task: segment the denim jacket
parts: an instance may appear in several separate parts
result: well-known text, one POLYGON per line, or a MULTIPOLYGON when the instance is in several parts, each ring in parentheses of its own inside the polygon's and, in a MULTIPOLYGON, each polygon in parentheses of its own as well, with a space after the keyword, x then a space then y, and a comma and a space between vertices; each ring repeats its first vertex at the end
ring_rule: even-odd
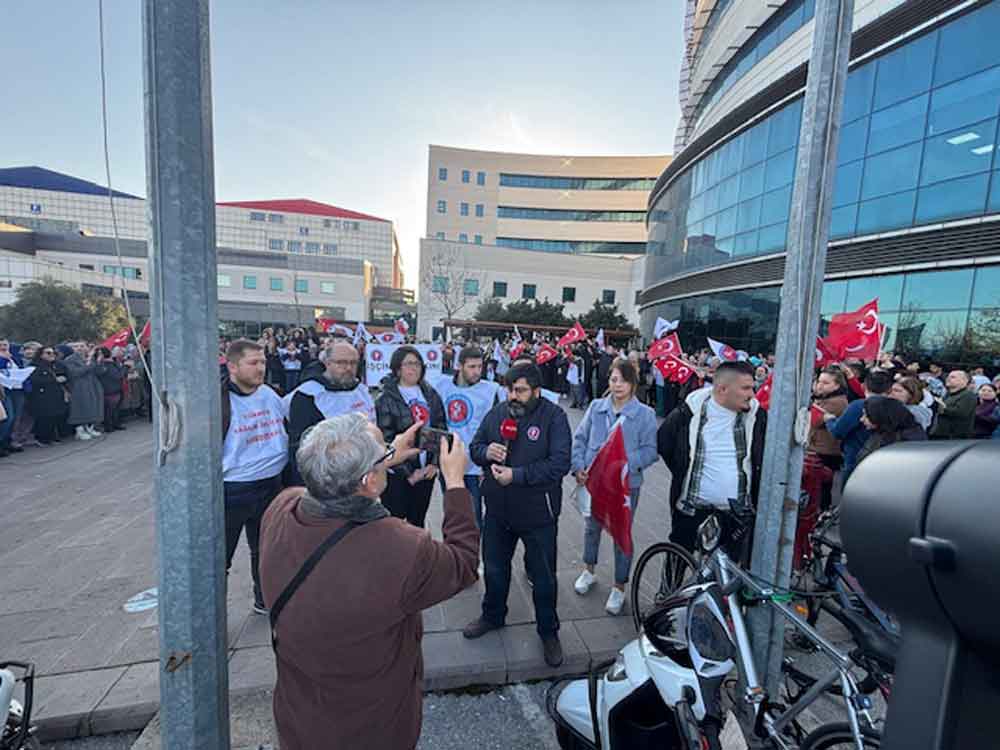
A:
MULTIPOLYGON (((621 416, 625 419, 623 427, 625 444, 629 462, 629 482, 632 489, 638 489, 642 483, 642 471, 657 461, 657 424, 654 411, 633 397, 622 409, 621 416)), ((592 401, 574 434, 571 468, 573 472, 586 470, 606 440, 615 422, 611 396, 592 401)))

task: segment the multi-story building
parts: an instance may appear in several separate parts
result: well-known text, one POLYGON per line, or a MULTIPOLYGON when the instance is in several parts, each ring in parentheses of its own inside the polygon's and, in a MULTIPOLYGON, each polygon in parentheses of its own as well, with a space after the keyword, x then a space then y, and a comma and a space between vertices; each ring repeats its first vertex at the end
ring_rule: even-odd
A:
MULTIPOLYGON (((1000 291, 1000 164, 996 157, 1000 103, 1000 48, 994 36, 1000 25, 1000 3, 996 0, 868 0, 855 3, 851 60, 842 114, 829 248, 821 311, 824 319, 878 297, 883 323, 887 324, 886 349, 958 362, 992 362, 1000 348, 997 326, 1000 291)), ((649 199, 649 244, 641 302, 642 331, 649 336, 656 316, 681 320, 681 339, 701 347, 707 335, 751 352, 774 350, 791 197, 807 67, 814 25, 814 0, 760 3, 726 1, 698 4, 687 48, 688 81, 682 92, 683 117, 676 141, 682 148, 659 177, 649 199)))
POLYGON ((431 146, 429 150, 427 228, 421 247, 418 335, 429 338, 448 313, 441 289, 460 281, 468 298, 461 307, 462 313, 471 317, 479 302, 494 296, 504 301, 529 297, 564 304, 568 315, 584 314, 597 300, 615 304, 628 316, 634 312, 633 278, 646 250, 645 206, 650 188, 671 157, 667 156, 613 157, 528 155, 431 146))
MULTIPOLYGON (((398 243, 391 221, 308 200, 219 203, 216 208, 219 282, 219 319, 236 332, 252 332, 267 324, 311 324, 316 317, 368 321, 370 292, 376 286, 402 283, 398 243)), ((36 167, 0 169, 0 222, 31 230, 29 239, 16 232, 2 232, 6 269, 0 260, 0 305, 12 298, 17 284, 62 269, 56 276, 98 289, 112 290, 115 274, 145 293, 147 228, 144 199, 115 191, 115 217, 111 211, 106 187, 36 167), (125 263, 114 257, 114 218, 125 263)))

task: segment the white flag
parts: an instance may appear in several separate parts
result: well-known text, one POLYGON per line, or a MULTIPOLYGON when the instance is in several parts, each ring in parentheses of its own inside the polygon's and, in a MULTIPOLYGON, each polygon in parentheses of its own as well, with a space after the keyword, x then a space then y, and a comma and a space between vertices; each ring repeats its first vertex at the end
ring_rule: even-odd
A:
POLYGON ((603 351, 605 348, 605 337, 604 332, 602 327, 598 332, 596 336, 596 342, 598 349, 603 351))
POLYGON ((492 355, 492 358, 499 363, 502 358, 502 350, 498 340, 495 340, 494 343, 492 355))
POLYGON ((709 337, 707 338, 709 345, 715 356, 724 361, 742 361, 747 358, 746 352, 738 351, 734 349, 729 345, 715 340, 709 337))
POLYGON ((661 317, 658 317, 655 323, 654 330, 654 339, 658 339, 676 329, 679 327, 679 320, 669 321, 666 320, 661 317))
POLYGON ((513 340, 515 343, 519 343, 522 339, 517 326, 515 323, 514 327, 513 340))
POLYGON ((367 331, 363 322, 359 322, 354 332, 353 342, 354 346, 358 345, 359 341, 369 342, 371 337, 368 331, 367 331))

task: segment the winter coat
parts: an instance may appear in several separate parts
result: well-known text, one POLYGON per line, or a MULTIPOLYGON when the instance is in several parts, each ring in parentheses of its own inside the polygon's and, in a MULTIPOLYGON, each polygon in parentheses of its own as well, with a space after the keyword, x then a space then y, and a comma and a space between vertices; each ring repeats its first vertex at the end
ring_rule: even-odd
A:
POLYGON ((101 383, 105 396, 109 396, 120 395, 123 390, 123 382, 125 375, 123 367, 115 362, 107 360, 95 366, 96 370, 97 376, 101 383))
POLYGON ((956 393, 949 393, 944 399, 944 406, 938 411, 936 424, 933 429, 931 437, 935 439, 968 439, 973 437, 977 398, 975 394, 971 391, 964 389, 956 393))
MULTIPOLYGON (((820 455, 840 457, 842 454, 839 440, 830 433, 825 424, 820 424, 811 430, 808 449, 820 455)), ((814 398, 814 403, 825 411, 838 417, 848 408, 848 400, 845 392, 838 392, 829 396, 814 398)))
POLYGON ((995 401, 990 402, 982 402, 977 405, 975 416, 975 438, 980 439, 990 438, 993 434, 1000 424, 1000 405, 995 401))
POLYGON ((32 387, 28 396, 30 409, 33 416, 37 418, 52 418, 65 414, 69 407, 66 401, 66 391, 63 384, 56 379, 67 375, 62 364, 58 362, 48 362, 38 359, 31 364, 36 368, 30 377, 32 387))
POLYGON ((93 424, 103 421, 104 411, 104 391, 97 374, 97 366, 86 362, 80 354, 74 353, 62 361, 68 375, 71 398, 68 423, 75 426, 93 424))
MULTIPOLYGON (((399 434, 410 428, 415 422, 411 411, 399 389, 399 380, 394 376, 389 376, 382 382, 382 391, 375 403, 377 422, 387 445, 399 434)), ((419 386, 430 411, 430 427, 443 430, 447 428, 443 404, 439 395, 429 384, 421 379, 419 386)), ((421 467, 418 457, 393 467, 393 473, 407 477, 421 467)))
MULTIPOLYGON (((654 411, 633 397, 625 404, 620 413, 624 419, 623 432, 629 464, 629 485, 634 490, 642 486, 642 471, 657 461, 657 425, 654 411)), ((586 470, 606 441, 615 420, 611 396, 592 401, 574 434, 571 467, 572 472, 586 470)))

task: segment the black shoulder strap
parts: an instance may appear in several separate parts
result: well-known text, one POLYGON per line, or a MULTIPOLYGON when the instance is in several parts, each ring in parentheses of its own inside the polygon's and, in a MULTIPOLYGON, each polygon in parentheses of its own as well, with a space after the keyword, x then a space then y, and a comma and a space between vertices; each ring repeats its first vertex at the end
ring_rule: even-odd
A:
POLYGON ((358 526, 363 525, 356 522, 349 522, 336 530, 311 554, 279 596, 269 611, 269 616, 271 632, 272 648, 276 651, 278 642, 276 630, 276 623, 281 612, 292 596, 327 552, 351 531, 358 526))

